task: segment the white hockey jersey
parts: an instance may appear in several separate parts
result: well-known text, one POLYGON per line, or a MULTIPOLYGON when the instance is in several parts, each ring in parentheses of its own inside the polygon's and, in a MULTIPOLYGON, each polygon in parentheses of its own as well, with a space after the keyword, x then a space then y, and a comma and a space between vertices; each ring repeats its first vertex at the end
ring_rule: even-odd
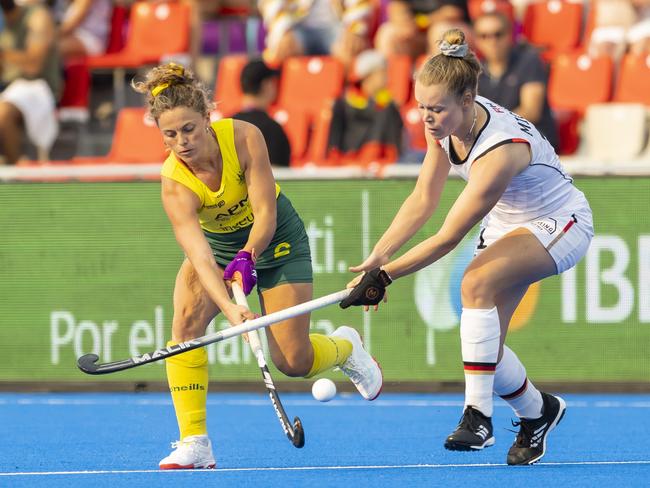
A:
POLYGON ((469 180, 471 166, 475 161, 501 145, 519 142, 529 144, 531 152, 531 161, 526 169, 514 177, 497 203, 487 217, 497 219, 502 222, 515 224, 529 221, 552 214, 583 193, 573 187, 572 180, 565 172, 552 146, 529 121, 483 97, 477 96, 475 101, 487 111, 487 122, 478 134, 473 146, 464 160, 459 160, 450 144, 450 136, 438 141, 451 161, 453 171, 464 179, 469 180))

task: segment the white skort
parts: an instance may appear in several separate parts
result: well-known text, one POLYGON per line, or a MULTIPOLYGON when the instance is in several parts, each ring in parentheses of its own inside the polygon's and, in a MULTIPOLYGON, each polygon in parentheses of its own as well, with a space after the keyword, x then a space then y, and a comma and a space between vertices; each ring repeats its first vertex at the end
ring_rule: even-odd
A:
POLYGON ((587 200, 581 192, 577 192, 576 196, 566 205, 556 213, 529 222, 519 223, 507 223, 492 217, 488 216, 483 220, 475 251, 475 255, 503 236, 519 228, 524 228, 533 233, 550 254, 556 264, 557 275, 573 267, 586 253, 594 234, 592 212, 587 200))

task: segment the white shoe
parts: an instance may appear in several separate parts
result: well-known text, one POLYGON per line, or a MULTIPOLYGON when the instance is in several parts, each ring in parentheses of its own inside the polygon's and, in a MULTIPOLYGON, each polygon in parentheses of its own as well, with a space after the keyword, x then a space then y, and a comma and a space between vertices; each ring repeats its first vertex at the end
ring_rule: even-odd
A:
POLYGON ((173 442, 172 446, 175 450, 171 454, 160 461, 159 465, 160 469, 214 469, 216 464, 213 454, 210 439, 205 435, 196 435, 194 436, 189 436, 179 441, 173 442))
POLYGON ((374 359, 364 348, 360 335, 354 328, 346 326, 341 326, 329 335, 344 338, 352 343, 352 352, 344 364, 339 367, 350 379, 363 397, 367 400, 371 401, 378 397, 381 391, 383 383, 382 371, 378 364, 374 359))

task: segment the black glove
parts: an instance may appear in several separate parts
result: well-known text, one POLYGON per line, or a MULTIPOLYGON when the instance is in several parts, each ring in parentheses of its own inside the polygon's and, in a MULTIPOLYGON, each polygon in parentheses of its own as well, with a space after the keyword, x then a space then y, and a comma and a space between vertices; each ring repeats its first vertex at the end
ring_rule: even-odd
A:
POLYGON ((352 305, 358 306, 361 305, 377 305, 383 298, 385 294, 385 288, 392 283, 392 280, 386 272, 378 267, 364 274, 359 284, 355 286, 349 296, 340 302, 340 307, 344 309, 352 305))

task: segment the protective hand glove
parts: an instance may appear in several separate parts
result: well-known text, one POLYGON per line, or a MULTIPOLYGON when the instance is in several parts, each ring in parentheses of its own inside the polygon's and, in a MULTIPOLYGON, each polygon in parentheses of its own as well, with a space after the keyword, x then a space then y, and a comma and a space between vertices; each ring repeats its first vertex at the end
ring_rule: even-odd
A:
POLYGON ((386 272, 379 268, 374 268, 363 275, 360 282, 353 289, 349 296, 340 302, 340 307, 344 309, 352 305, 358 306, 365 305, 378 305, 385 295, 385 288, 392 283, 392 280, 386 272))
POLYGON ((226 267, 224 271, 223 279, 228 281, 233 280, 235 273, 239 273, 241 278, 242 286, 245 295, 249 294, 255 286, 257 282, 257 274, 255 268, 255 263, 251 254, 251 253, 242 250, 237 253, 234 258, 226 267))

